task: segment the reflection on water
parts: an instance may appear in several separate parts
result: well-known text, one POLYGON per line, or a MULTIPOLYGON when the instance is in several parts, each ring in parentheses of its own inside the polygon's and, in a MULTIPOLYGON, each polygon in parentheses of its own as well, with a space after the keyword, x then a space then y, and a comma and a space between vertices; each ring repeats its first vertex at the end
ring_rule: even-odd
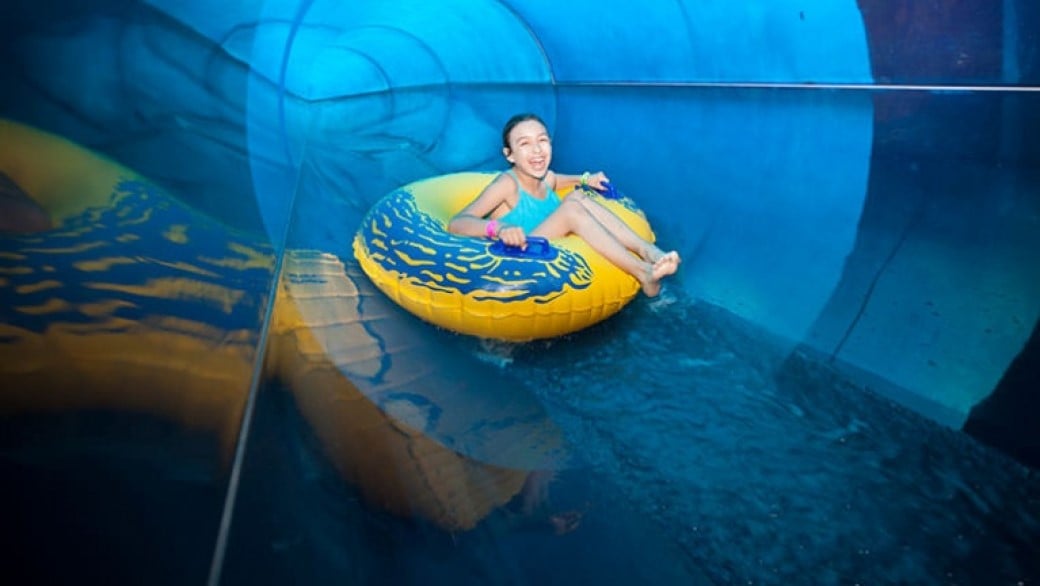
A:
POLYGON ((609 479, 586 468, 556 471, 543 502, 529 511, 518 497, 466 532, 445 532, 426 523, 393 518, 365 505, 361 493, 342 483, 334 465, 323 456, 322 444, 304 422, 291 394, 275 385, 264 389, 258 406, 256 425, 265 431, 255 434, 243 475, 244 481, 224 574, 228 583, 274 584, 295 583, 423 584, 438 583, 484 584, 609 583, 710 584, 695 561, 652 520, 620 498, 609 479), (567 517, 579 514, 577 527, 560 535, 553 517, 567 517))
POLYGON ((487 392, 486 381, 497 375, 488 367, 468 361, 436 342, 443 338, 397 310, 369 284, 353 261, 349 266, 333 254, 314 251, 288 251, 285 260, 269 345, 268 367, 270 378, 290 388, 302 413, 321 441, 334 466, 372 505, 406 517, 418 517, 449 531, 468 530, 521 491, 531 471, 562 466, 565 457, 558 432, 538 403, 511 378, 498 376, 495 394, 487 392))

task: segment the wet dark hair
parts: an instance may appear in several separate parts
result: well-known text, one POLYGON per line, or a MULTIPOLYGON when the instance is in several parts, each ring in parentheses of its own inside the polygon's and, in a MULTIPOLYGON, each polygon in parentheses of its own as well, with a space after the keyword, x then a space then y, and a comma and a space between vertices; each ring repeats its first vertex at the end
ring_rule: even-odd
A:
POLYGON ((536 121, 547 128, 547 126, 542 118, 533 113, 523 113, 512 116, 506 123, 502 134, 503 146, 508 149, 510 148, 509 141, 509 135, 514 128, 520 123, 528 121, 536 121))

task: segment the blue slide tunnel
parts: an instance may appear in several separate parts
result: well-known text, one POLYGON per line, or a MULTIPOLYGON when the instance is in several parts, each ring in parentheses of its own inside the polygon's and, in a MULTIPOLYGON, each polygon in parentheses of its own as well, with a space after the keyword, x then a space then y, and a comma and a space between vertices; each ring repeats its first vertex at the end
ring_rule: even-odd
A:
MULTIPOLYGON (((475 343, 414 323, 377 293, 353 264, 350 243, 367 209, 386 193, 416 180, 459 171, 503 171, 501 127, 512 114, 534 111, 546 121, 553 140, 553 169, 569 173, 602 170, 645 211, 662 246, 679 251, 684 262, 657 302, 638 302, 637 316, 668 316, 668 305, 706 308, 769 346, 777 381, 818 365, 961 438, 964 430, 1030 466, 1040 465, 1035 365, 1040 358, 1040 174, 1040 89, 1040 10, 1025 0, 964 0, 939 7, 874 0, 593 2, 533 0, 234 0, 108 0, 90 3, 15 0, 0 12, 0 95, 0 238, 0 362, 10 397, 0 413, 10 424, 3 466, 31 479, 9 502, 30 503, 37 483, 57 485, 66 469, 94 482, 91 464, 112 454, 139 464, 176 445, 179 471, 171 483, 114 486, 164 507, 189 492, 193 514, 167 518, 175 538, 170 569, 158 582, 221 581, 224 565, 239 567, 230 512, 262 501, 263 487, 290 488, 282 473, 245 465, 249 453, 303 454, 312 440, 346 461, 337 471, 386 510, 465 534, 516 496, 538 493, 538 482, 567 470, 567 441, 593 423, 561 423, 569 414, 503 365, 529 350, 475 343), (91 200, 53 205, 31 201, 33 188, 83 162, 109 178, 124 212, 91 200), (300 443, 281 442, 285 411, 313 428, 300 443), (107 413, 125 409, 175 423, 169 430, 107 413), (29 127, 88 148, 106 161, 37 136, 29 127), (288 402, 265 386, 273 371, 295 399, 288 402), (92 397, 68 389, 104 388, 121 375, 120 389, 92 397), (39 413, 91 412, 88 425, 77 415, 38 422, 39 413), (408 477, 435 497, 410 501, 408 477), (80 302, 54 292, 74 285, 91 297, 80 302), (152 450, 115 448, 143 435, 152 450), (167 397, 145 400, 134 394, 153 385, 167 397), (447 469, 469 483, 438 485, 447 469), (38 220, 44 229, 7 237, 38 220), (224 388, 220 397, 184 388, 224 388), (123 228, 126 217, 141 217, 141 226, 123 228), (459 491, 481 494, 461 505, 459 491), (217 469, 217 483, 196 484, 217 469), (39 389, 63 389, 44 401, 39 389), (385 452, 364 448, 386 439, 385 452)), ((697 346, 699 323, 680 314, 659 370, 689 373, 716 363, 666 358, 697 346)), ((143 516, 128 521, 115 546, 147 553, 121 570, 138 579, 165 543, 138 545, 129 535, 151 529, 143 516)), ((699 560, 688 574, 654 574, 654 581, 762 579, 699 560)), ((104 507, 52 512, 41 527, 73 515, 84 535, 120 513, 107 500, 104 507)), ((320 466, 303 457, 297 477, 321 477, 320 466)), ((32 534, 27 548, 43 552, 53 536, 32 534)), ((870 427, 852 416, 835 438, 870 427)), ((351 559, 338 568, 310 579, 350 576, 351 559)), ((278 552, 295 548, 292 535, 268 545, 278 552)), ((36 512, 25 512, 13 526, 37 526, 36 512)), ((433 545, 416 567, 436 567, 433 545)), ((328 511, 303 497, 315 520, 328 511)), ((397 567, 394 580, 422 581, 397 567)), ((232 570, 224 581, 250 581, 232 570)))

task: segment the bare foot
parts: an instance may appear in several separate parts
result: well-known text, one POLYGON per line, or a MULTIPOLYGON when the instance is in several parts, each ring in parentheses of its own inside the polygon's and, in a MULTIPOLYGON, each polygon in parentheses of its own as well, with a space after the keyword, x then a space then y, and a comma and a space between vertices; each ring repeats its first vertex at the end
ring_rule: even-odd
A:
POLYGON ((670 256, 674 253, 668 253, 660 258, 658 262, 650 266, 647 278, 641 282, 643 292, 649 297, 656 297, 660 292, 660 280, 676 272, 678 268, 678 255, 670 256))
POLYGON ((640 282, 643 287, 644 294, 648 297, 657 297, 660 293, 660 280, 678 271, 679 267, 677 263, 667 259, 663 258, 656 264, 651 264, 646 279, 640 282))
POLYGON ((660 292, 661 286, 659 281, 649 280, 641 283, 642 290, 645 295, 652 298, 658 296, 660 292))

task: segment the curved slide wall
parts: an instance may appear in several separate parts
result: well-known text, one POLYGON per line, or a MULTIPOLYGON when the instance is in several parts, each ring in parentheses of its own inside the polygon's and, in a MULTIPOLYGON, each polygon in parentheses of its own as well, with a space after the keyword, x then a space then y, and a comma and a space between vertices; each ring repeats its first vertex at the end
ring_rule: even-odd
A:
MULTIPOLYGON (((266 3, 258 26, 218 35, 219 25, 206 19, 206 34, 224 39, 231 53, 253 65, 261 75, 252 80, 249 95, 250 148, 253 153, 285 152, 291 168, 302 162, 339 197, 355 200, 359 211, 395 185, 433 174, 465 169, 501 167, 498 136, 502 122, 515 111, 534 110, 546 117, 557 140, 557 164, 562 168, 605 168, 618 184, 632 186, 652 217, 668 215, 660 236, 678 242, 691 260, 683 282, 694 294, 725 307, 792 340, 800 340, 834 287, 852 243, 865 192, 872 130, 872 106, 866 95, 761 88, 732 91, 695 86, 700 83, 869 83, 866 38, 856 5, 808 10, 760 2, 737 8, 674 3, 652 10, 620 3, 602 9, 574 4, 562 9, 544 3, 452 2, 431 8, 422 2, 368 3, 347 9, 337 2, 266 3), (762 39, 770 39, 770 50, 762 51, 762 39)), ((255 182, 268 227, 276 235, 286 214, 285 183, 265 177, 255 182)), ((295 212, 306 214, 306 201, 295 212)))

